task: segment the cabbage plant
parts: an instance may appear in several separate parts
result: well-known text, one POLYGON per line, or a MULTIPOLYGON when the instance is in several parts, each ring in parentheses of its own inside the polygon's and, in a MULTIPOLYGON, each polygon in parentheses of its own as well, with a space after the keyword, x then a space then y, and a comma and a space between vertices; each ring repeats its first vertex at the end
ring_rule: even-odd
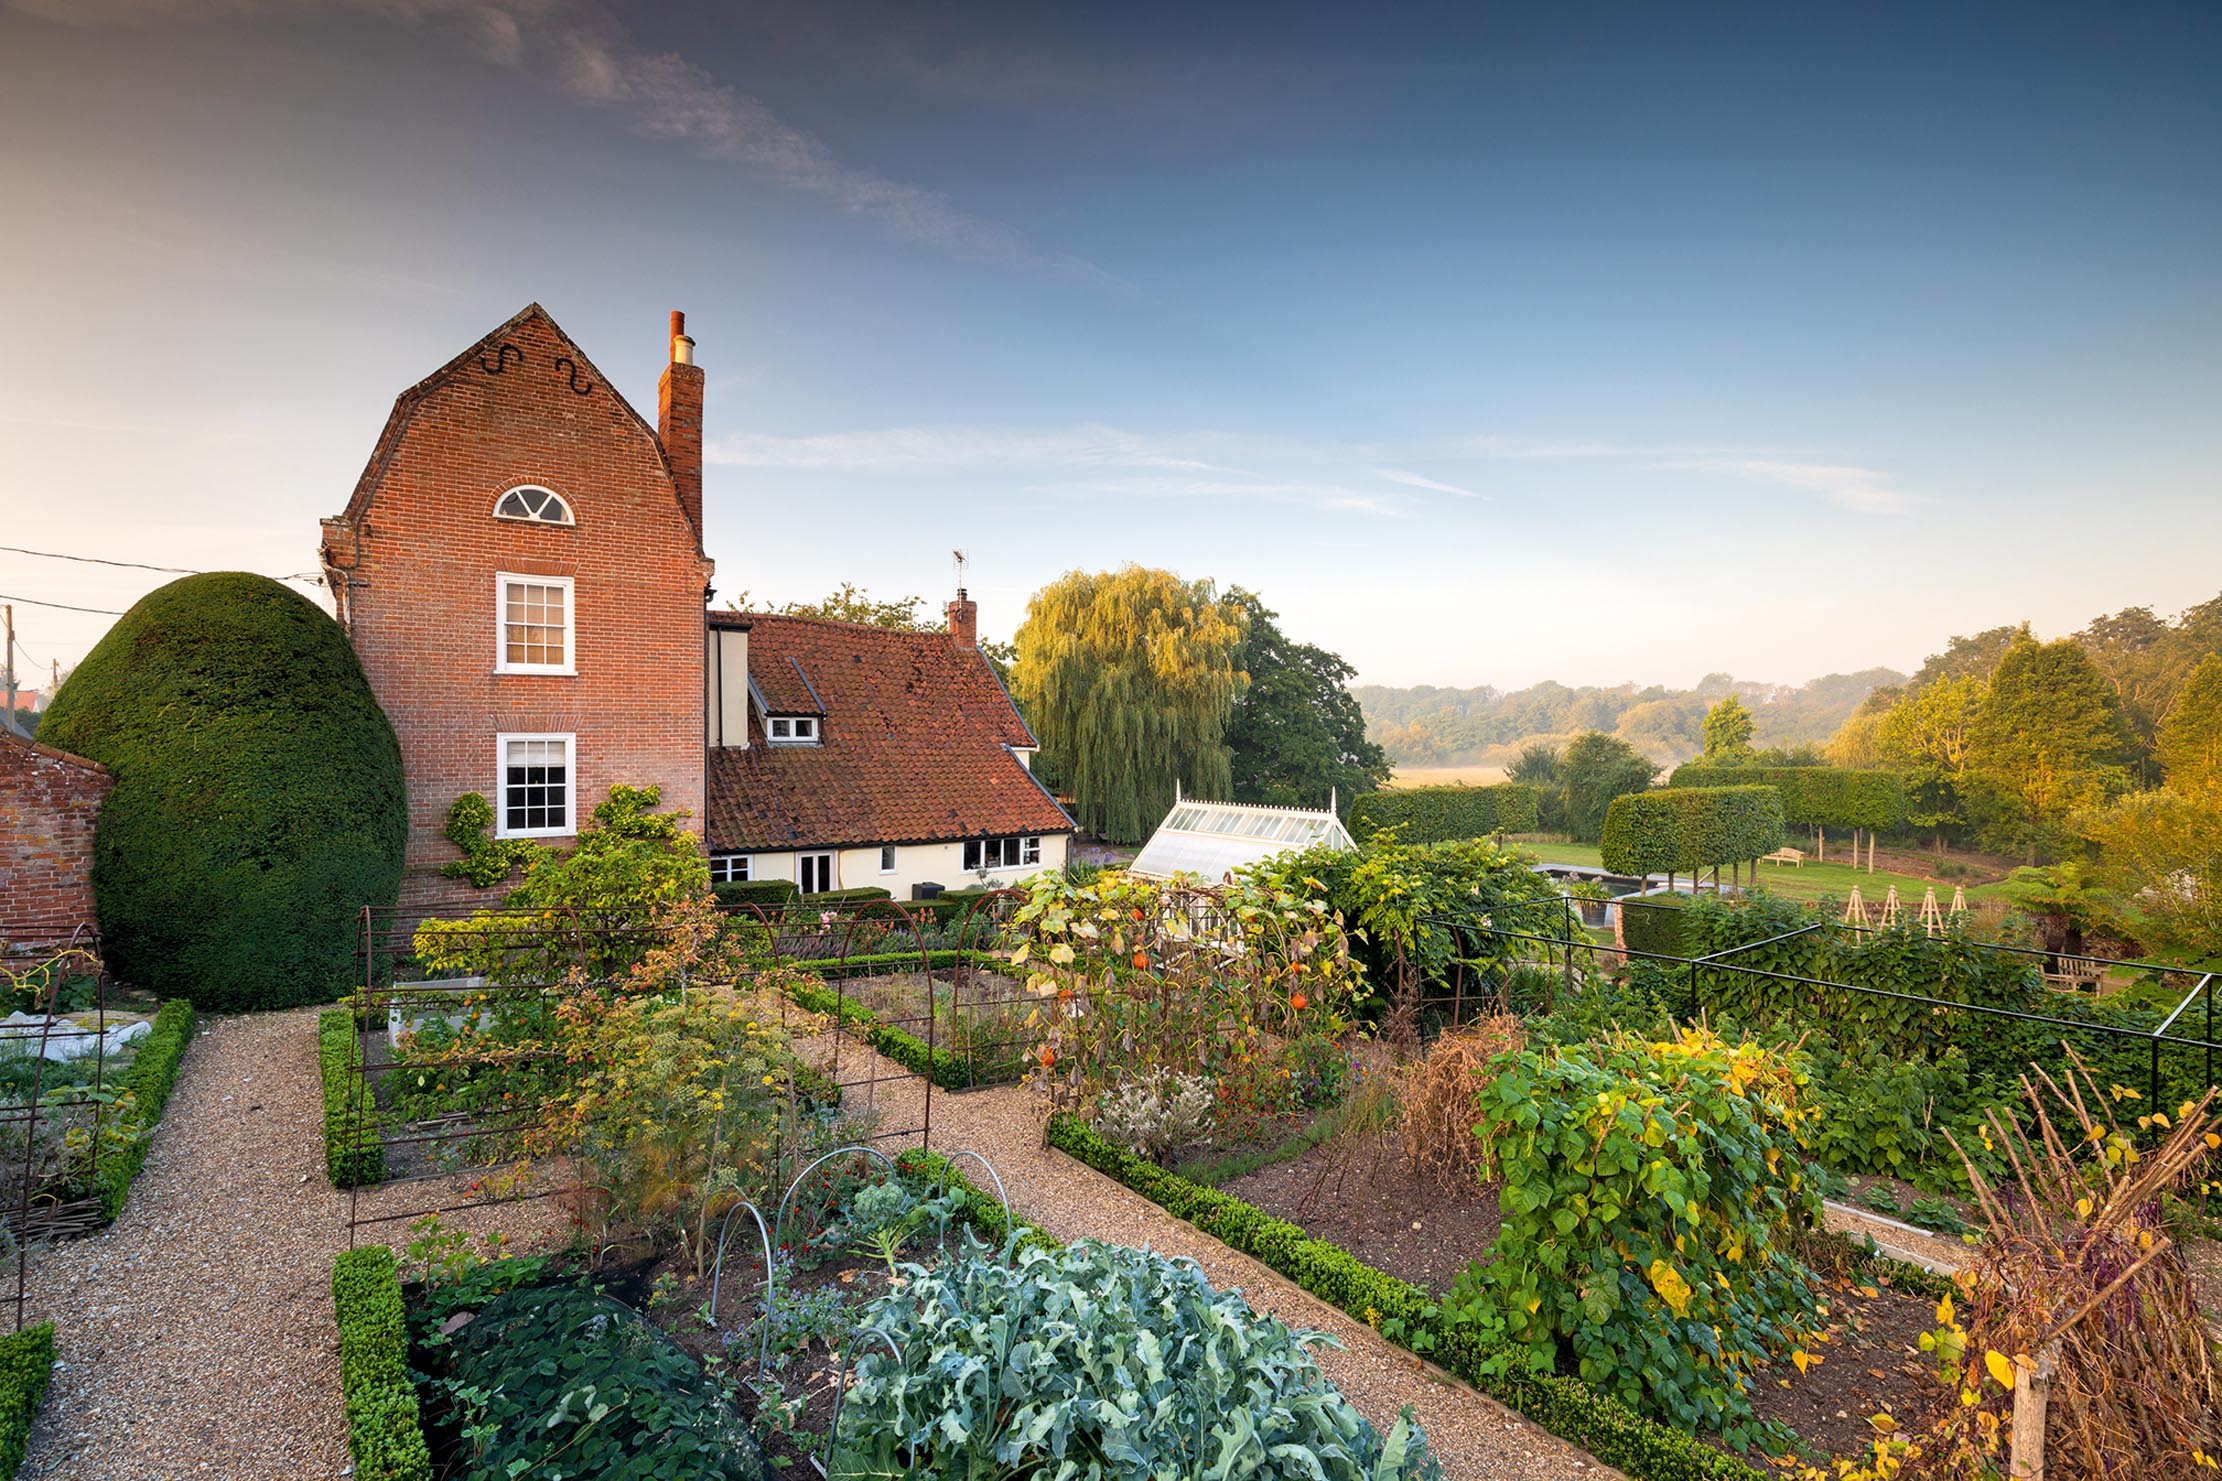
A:
POLYGON ((996 1253, 969 1239, 966 1251, 934 1271, 906 1266, 906 1282, 870 1303, 862 1321, 890 1335, 899 1359, 872 1342, 842 1411, 831 1475, 839 1481, 898 1476, 973 1481, 1010 1477, 1060 1481, 1139 1481, 1167 1477, 1220 1481, 1249 1477, 1304 1477, 1321 1481, 1440 1481, 1441 1473, 1408 1409, 1384 1437, 1323 1377, 1310 1349, 1333 1338, 1254 1314, 1236 1291, 1214 1291, 1196 1267, 1149 1252, 1084 1241, 1062 1249, 996 1253))

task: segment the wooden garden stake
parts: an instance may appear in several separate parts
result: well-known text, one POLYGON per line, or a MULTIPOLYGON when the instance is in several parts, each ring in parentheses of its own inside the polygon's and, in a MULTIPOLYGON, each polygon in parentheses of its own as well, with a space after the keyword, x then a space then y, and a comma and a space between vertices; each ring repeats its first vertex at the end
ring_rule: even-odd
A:
POLYGON ((2035 1363, 2017 1362, 2010 1442, 2010 1474, 2014 1481, 2042 1481, 2045 1467, 2044 1451, 2047 1411, 2060 1345, 2056 1338, 2041 1349, 2035 1363))

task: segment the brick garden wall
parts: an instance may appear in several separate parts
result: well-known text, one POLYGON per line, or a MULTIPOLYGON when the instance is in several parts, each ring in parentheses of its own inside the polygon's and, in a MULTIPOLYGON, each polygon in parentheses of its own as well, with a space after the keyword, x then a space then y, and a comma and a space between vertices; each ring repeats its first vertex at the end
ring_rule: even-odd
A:
POLYGON ((9 955, 8 946, 34 947, 67 941, 79 926, 95 920, 91 876, 95 826, 101 805, 114 780, 103 767, 69 754, 0 734, 0 956, 9 955))
POLYGON ((704 591, 710 569, 658 439, 543 314, 534 311, 507 328, 502 341, 447 368, 390 425, 346 514, 325 524, 326 567, 347 583, 341 612, 374 692, 398 732, 406 773, 411 831, 400 903, 410 911, 492 904, 499 894, 441 878, 438 868, 458 855, 441 833, 457 796, 479 791, 500 807, 495 736, 508 731, 575 734, 575 809, 583 820, 615 783, 659 784, 666 808, 688 810, 698 832, 704 809, 704 591), (496 572, 574 577, 576 675, 497 674, 496 572), (502 493, 522 483, 548 487, 568 501, 577 523, 569 527, 496 520, 490 515, 502 493))

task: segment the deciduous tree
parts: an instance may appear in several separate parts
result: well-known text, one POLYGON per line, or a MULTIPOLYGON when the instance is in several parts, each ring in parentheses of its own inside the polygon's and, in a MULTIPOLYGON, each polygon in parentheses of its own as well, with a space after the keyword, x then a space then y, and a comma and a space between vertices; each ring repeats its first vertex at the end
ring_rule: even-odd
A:
POLYGON ((2115 693, 2080 645, 2068 638, 2045 643, 2020 637, 2007 652, 1994 673, 1973 727, 1971 768, 1986 776, 2019 805, 2024 843, 2034 857, 2037 850, 2055 844, 2068 813, 2101 802, 2126 780, 2122 764, 2130 739, 2115 693))
POLYGON ((2165 770, 2168 790, 2210 803, 2222 803, 2222 656, 2209 655, 2199 662, 2158 730, 2158 753, 2165 770))
POLYGON ((1713 705, 1706 713, 1702 724, 1704 758, 1709 765, 1732 765, 1748 761, 1753 755, 1751 742, 1755 729, 1754 717, 1733 692, 1713 705))
POLYGON ((1250 681, 1234 708, 1226 733, 1234 797, 1237 801, 1318 807, 1335 795, 1345 809, 1356 795, 1383 786, 1391 770, 1384 750, 1367 738, 1364 715, 1346 685, 1355 672, 1339 655, 1313 645, 1293 642, 1276 626, 1275 615, 1255 594, 1236 588, 1228 598, 1245 609, 1247 624, 1239 663, 1250 681))
POLYGON ((1607 811, 1614 797, 1649 788, 1659 769, 1623 740, 1593 731, 1576 738, 1559 758, 1559 774, 1564 791, 1566 830, 1576 841, 1597 842, 1601 837, 1607 811))
POLYGON ((1071 789, 1082 827, 1115 841, 1140 841, 1159 822, 1173 800, 1176 782, 1196 796, 1229 797, 1233 787, 1226 728, 1246 683, 1239 665, 1245 627, 1243 605, 1219 594, 1210 580, 1187 580, 1167 571, 1130 566, 1111 573, 1070 572, 1034 595, 1018 634, 1013 686, 1044 751, 1045 772, 1071 789))

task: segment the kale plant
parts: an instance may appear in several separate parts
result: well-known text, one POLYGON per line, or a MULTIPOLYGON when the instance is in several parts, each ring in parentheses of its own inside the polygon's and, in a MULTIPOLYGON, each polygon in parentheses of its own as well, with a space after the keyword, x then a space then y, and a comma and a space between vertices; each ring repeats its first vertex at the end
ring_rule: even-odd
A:
POLYGON ((1213 1291, 1197 1269, 1152 1253, 1084 1241, 1062 1249, 994 1253, 970 1238, 965 1252, 934 1271, 908 1266, 906 1283, 871 1302, 862 1321, 889 1334, 902 1358, 890 1359, 875 1343, 861 1360, 841 1418, 831 1475, 839 1481, 907 1474, 920 1480, 1037 1475, 1128 1481, 1174 1476, 1203 1481, 1300 1473, 1319 1481, 1439 1481, 1441 1474, 1408 1410, 1385 1438, 1323 1377, 1309 1349, 1329 1338, 1253 1314, 1237 1292, 1213 1291))

